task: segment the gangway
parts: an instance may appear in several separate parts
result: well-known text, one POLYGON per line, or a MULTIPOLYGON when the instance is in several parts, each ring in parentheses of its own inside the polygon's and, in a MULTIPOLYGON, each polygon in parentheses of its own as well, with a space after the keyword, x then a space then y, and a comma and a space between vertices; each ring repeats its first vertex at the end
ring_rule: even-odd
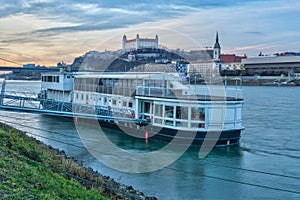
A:
POLYGON ((2 84, 2 87, 0 95, 0 110, 7 110, 17 112, 26 112, 40 114, 56 116, 63 117, 93 119, 117 122, 133 122, 137 124, 144 124, 145 120, 138 119, 132 118, 131 110, 122 108, 112 108, 105 106, 98 106, 86 104, 82 104, 52 100, 48 99, 40 98, 38 94, 27 92, 5 91, 5 79, 2 84))

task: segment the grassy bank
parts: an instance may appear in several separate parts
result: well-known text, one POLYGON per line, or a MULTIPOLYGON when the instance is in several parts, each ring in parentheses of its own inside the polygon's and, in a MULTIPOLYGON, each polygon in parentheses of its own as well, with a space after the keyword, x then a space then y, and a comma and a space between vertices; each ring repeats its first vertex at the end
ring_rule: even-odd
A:
POLYGON ((43 144, 37 140, 15 129, 5 130, 0 127, 0 199, 110 199, 151 199, 134 190, 131 186, 127 187, 116 182, 108 177, 105 177, 89 168, 85 168, 68 157, 64 153, 43 144))
POLYGON ((24 134, 20 134, 14 129, 8 132, 0 128, 0 177, 1 181, 0 188, 0 198, 3 199, 107 199, 100 194, 101 190, 95 187, 87 187, 81 184, 76 180, 66 175, 62 172, 66 172, 66 168, 75 168, 72 170, 78 170, 76 166, 72 166, 71 161, 55 154, 48 149, 47 146, 41 145, 35 139, 28 137, 24 134), (57 169, 56 173, 53 169, 57 169), (58 171, 62 171, 59 174, 58 171))

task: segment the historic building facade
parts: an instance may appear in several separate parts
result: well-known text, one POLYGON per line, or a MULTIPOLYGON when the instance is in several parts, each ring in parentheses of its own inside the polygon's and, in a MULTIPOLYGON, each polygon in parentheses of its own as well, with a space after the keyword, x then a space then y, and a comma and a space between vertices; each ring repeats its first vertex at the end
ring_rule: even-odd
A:
POLYGON ((136 38, 128 40, 126 35, 123 36, 122 43, 122 49, 125 50, 135 50, 145 48, 158 48, 158 35, 156 35, 154 39, 144 38, 140 38, 139 33, 138 35, 137 33, 136 38))

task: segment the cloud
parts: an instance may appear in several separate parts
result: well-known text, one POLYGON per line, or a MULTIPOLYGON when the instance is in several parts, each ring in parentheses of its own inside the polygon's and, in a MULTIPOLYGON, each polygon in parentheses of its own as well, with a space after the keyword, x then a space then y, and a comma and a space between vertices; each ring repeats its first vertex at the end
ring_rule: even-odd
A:
MULTIPOLYGON (((283 45, 299 49, 300 43, 294 38, 299 38, 300 29, 298 22, 300 15, 300 1, 294 0, 279 1, 275 0, 271 3, 267 0, 192 0, 188 1, 178 0, 163 1, 159 0, 145 1, 128 0, 124 1, 114 0, 62 0, 0 0, 1 5, 0 10, 0 43, 11 49, 35 49, 35 53, 40 53, 45 55, 50 51, 60 52, 61 55, 66 52, 73 53, 77 48, 77 53, 83 51, 81 43, 87 48, 97 45, 113 34, 122 34, 130 30, 152 26, 160 28, 168 28, 180 32, 189 36, 204 47, 213 45, 215 32, 219 30, 222 50, 226 51, 230 50, 242 52, 249 51, 255 51, 255 48, 275 48, 274 40, 278 48, 283 45), (263 43, 263 46, 256 46, 263 43)), ((184 49, 183 43, 179 43, 172 38, 167 37, 160 37, 162 42, 167 40, 184 49)))
POLYGON ((145 1, 136 1, 130 0, 126 1, 106 0, 101 1, 95 0, 89 0, 85 1, 77 0, 67 0, 63 1, 57 0, 12 0, 14 1, 5 2, 1 10, 0 17, 5 17, 20 14, 24 15, 25 14, 34 15, 42 19, 68 22, 82 24, 77 26, 71 26, 63 28, 59 27, 50 29, 45 29, 44 32, 49 31, 56 31, 60 32, 63 30, 83 31, 100 30, 112 28, 118 28, 128 26, 134 24, 139 24, 145 22, 150 22, 165 19, 174 19, 185 15, 197 8, 212 8, 237 4, 244 1, 235 1, 231 0, 223 1, 218 0, 186 1, 177 0, 164 2, 159 0, 145 1))
POLYGON ((247 31, 243 33, 249 34, 256 35, 263 35, 263 32, 257 31, 247 31))

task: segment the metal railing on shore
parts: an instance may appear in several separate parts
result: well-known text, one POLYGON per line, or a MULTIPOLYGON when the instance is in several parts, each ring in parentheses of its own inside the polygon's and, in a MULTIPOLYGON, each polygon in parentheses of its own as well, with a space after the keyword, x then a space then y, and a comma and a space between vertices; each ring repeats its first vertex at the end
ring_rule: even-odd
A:
POLYGON ((131 109, 117 108, 112 108, 109 106, 100 106, 59 101, 48 99, 39 98, 38 94, 22 92, 1 92, 0 99, 0 109, 4 110, 8 110, 18 112, 27 112, 41 114, 57 116, 64 117, 73 117, 90 119, 105 120, 113 120, 129 122, 141 123, 142 120, 133 118, 131 109))

